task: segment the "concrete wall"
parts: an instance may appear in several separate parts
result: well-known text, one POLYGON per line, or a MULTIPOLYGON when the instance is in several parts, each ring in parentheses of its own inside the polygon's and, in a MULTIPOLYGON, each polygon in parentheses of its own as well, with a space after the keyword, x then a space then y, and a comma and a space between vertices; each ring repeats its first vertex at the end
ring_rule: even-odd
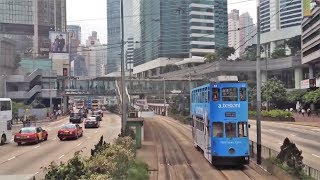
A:
MULTIPOLYGON (((46 118, 47 116, 47 109, 45 108, 41 108, 43 109, 31 109, 29 110, 30 114, 31 115, 35 116, 38 120, 42 120, 46 118)), ((19 117, 24 116, 25 110, 23 109, 19 109, 18 112, 19 117)))

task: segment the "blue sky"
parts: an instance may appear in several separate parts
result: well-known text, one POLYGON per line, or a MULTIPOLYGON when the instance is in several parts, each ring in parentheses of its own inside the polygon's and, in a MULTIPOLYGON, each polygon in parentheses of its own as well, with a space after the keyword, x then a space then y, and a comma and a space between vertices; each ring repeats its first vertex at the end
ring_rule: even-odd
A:
MULTIPOLYGON (((107 43, 107 32, 106 9, 106 0, 67 0, 67 24, 71 25, 80 25, 82 29, 82 43, 84 44, 88 36, 90 36, 91 31, 98 31, 98 37, 102 43, 107 43)), ((254 22, 256 22, 256 0, 228 0, 229 6, 228 4, 228 9, 229 13, 232 9, 236 9, 240 10, 240 14, 248 11, 250 15, 254 18, 254 22)))

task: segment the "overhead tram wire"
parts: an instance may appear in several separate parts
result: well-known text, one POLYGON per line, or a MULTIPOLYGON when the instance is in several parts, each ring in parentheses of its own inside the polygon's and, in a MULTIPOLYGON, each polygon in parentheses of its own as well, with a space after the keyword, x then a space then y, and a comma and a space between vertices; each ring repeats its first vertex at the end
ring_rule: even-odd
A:
MULTIPOLYGON (((107 17, 105 18, 98 18, 86 19, 70 20, 66 22, 74 22, 89 21, 102 20, 106 20, 109 18, 107 17)), ((147 16, 160 15, 160 13, 150 13, 152 14, 137 15, 123 16, 124 18, 128 17, 132 17, 147 16)), ((228 5, 231 4, 239 4, 253 1, 257 1, 255 0, 242 0, 244 1, 234 2, 228 3, 228 5)), ((117 17, 113 17, 112 19, 115 19, 120 18, 118 19, 122 18, 119 16, 115 16, 117 17)), ((8 4, 6 3, 0 3, 1 4, 8 4)), ((184 12, 188 12, 190 11, 186 11, 184 12)), ((213 5, 212 7, 214 7, 213 5)))
MULTIPOLYGON (((286 4, 275 13, 270 17, 270 19, 281 12, 281 11, 293 2, 295 0, 291 0, 290 2, 286 4)), ((257 28, 256 28, 247 35, 239 41, 237 42, 235 46, 241 42, 243 40, 253 33, 253 32, 257 30, 257 28)), ((243 44, 244 46, 246 42, 252 39, 257 33, 253 35, 253 37, 252 37, 244 43, 237 48, 236 49, 236 50, 243 46, 243 44)))

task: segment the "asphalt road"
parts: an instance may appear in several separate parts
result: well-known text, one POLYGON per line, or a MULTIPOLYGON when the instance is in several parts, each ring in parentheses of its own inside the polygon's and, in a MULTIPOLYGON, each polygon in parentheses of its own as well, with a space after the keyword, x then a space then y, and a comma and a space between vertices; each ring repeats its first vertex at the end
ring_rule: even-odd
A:
MULTIPOLYGON (((298 149, 302 150, 302 156, 304 157, 303 162, 307 165, 320 170, 320 128, 316 127, 309 126, 297 125, 285 122, 275 122, 261 121, 261 129, 262 145, 278 151, 280 151, 280 147, 283 143, 284 139, 287 137, 297 145, 298 149)), ((256 122, 252 120, 249 120, 250 125, 251 123, 250 134, 249 132, 250 139, 256 142, 256 122)))
POLYGON ((43 125, 43 129, 47 130, 49 135, 48 140, 38 144, 34 144, 18 146, 14 142, 0 146, 0 180, 1 179, 1 175, 11 175, 9 176, 2 176, 8 179, 14 179, 15 175, 21 175, 25 174, 32 175, 36 175, 37 179, 43 178, 44 174, 43 169, 49 165, 53 161, 58 164, 61 162, 65 162, 72 157, 75 152, 81 150, 83 155, 90 155, 90 151, 99 140, 102 134, 106 142, 112 142, 115 137, 120 133, 121 125, 120 117, 113 114, 105 113, 99 128, 85 129, 83 123, 79 126, 82 126, 84 131, 83 137, 76 140, 70 140, 60 141, 57 137, 57 133, 61 126, 69 121, 69 117, 65 118, 61 120, 43 125))

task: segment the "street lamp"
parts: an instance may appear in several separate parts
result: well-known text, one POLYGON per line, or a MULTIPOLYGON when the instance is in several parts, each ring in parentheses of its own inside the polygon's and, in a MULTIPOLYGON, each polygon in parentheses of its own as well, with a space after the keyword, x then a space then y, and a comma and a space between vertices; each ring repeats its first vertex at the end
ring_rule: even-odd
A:
POLYGON ((166 83, 165 78, 163 78, 164 84, 164 107, 163 111, 164 109, 164 114, 163 114, 165 117, 166 113, 166 83))

